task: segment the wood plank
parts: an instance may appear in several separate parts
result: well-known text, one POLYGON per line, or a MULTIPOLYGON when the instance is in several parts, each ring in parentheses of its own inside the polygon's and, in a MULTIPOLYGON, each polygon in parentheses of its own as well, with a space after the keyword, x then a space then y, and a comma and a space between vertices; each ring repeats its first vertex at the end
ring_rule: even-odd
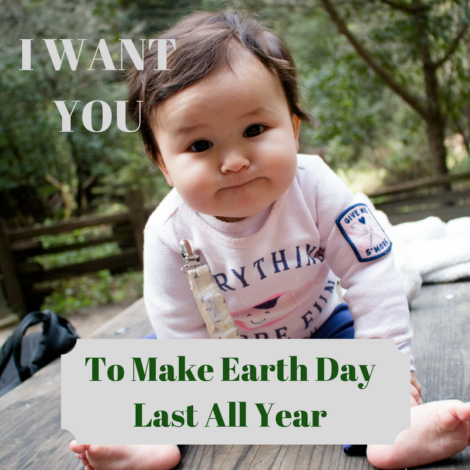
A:
POLYGON ((45 272, 43 267, 40 263, 36 262, 21 262, 16 264, 16 267, 19 274, 24 276, 25 274, 29 274, 45 272))
POLYGON ((470 206, 463 207, 447 207, 435 209, 422 210, 420 211, 395 214, 390 214, 388 217, 391 224, 395 225, 400 223, 416 221, 432 216, 438 217, 445 222, 457 218, 470 216, 470 206))
POLYGON ((268 469, 272 470, 309 469, 313 470, 322 469, 328 470, 333 469, 372 470, 373 468, 364 457, 349 457, 344 454, 341 446, 255 446, 188 446, 177 469, 220 470, 263 470, 268 469))
MULTIPOLYGON (((452 283, 454 284, 430 285, 424 286, 419 295, 412 305, 411 317, 414 334, 413 350, 415 355, 419 379, 423 387, 425 401, 455 398, 465 401, 470 401, 470 350, 467 345, 470 334, 470 283, 452 283), (457 297, 451 301, 446 301, 443 296, 448 293, 454 293, 457 297)), ((330 469, 342 469, 369 470, 373 469, 365 457, 349 457, 344 455, 341 446, 299 446, 257 446, 233 446, 222 467, 213 466, 208 468, 239 468, 258 469, 273 468, 330 469), (252 459, 254 448, 257 452, 252 459)), ((189 446, 189 457, 183 458, 177 469, 198 469, 202 458, 211 454, 216 446, 189 446)), ((421 468, 470 470, 470 447, 463 452, 444 461, 421 467, 421 468)))
POLYGON ((401 208, 408 206, 425 205, 437 203, 442 204, 450 202, 456 202, 470 197, 470 191, 448 191, 424 196, 404 197, 395 199, 382 203, 375 204, 376 209, 381 210, 385 212, 401 208))
MULTIPOLYGON (((129 220, 129 211, 105 216, 97 215, 84 217, 57 222, 47 225, 41 225, 33 227, 24 227, 8 230, 7 233, 10 242, 13 242, 26 239, 44 235, 52 235, 72 231, 78 229, 100 225, 122 222, 129 220)), ((153 205, 144 206, 144 213, 148 216, 157 207, 153 205)))
MULTIPOLYGON (((0 398, 0 468, 20 470, 32 469, 57 470, 78 470, 83 468, 80 462, 69 449, 68 444, 73 438, 72 434, 60 429, 60 360, 57 360, 34 374, 31 378, 9 393, 0 398)), ((109 321, 96 332, 92 337, 134 339, 146 336, 153 331, 145 311, 144 299, 139 299, 116 318, 109 321), (115 334, 123 327, 127 327, 125 334, 115 334)))
POLYGON ((105 216, 92 216, 75 219, 69 219, 65 221, 58 222, 48 225, 42 225, 35 227, 25 227, 14 229, 7 231, 7 234, 11 242, 22 240, 44 235, 52 235, 71 231, 82 228, 120 222, 128 220, 129 216, 128 212, 121 213, 105 216))
MULTIPOLYGON (((234 470, 236 469, 245 470, 250 468, 251 464, 255 458, 260 446, 256 445, 250 445, 246 446, 238 445, 236 446, 231 446, 230 450, 227 454, 227 456, 222 465, 220 470, 234 470)), ((208 447, 218 447, 216 446, 205 446, 208 447)), ((192 447, 200 447, 198 446, 189 446, 192 447)))
MULTIPOLYGON (((455 283, 424 286, 412 305, 411 320, 415 335, 413 348, 419 373, 418 377, 423 386, 424 397, 427 401, 454 397, 470 402, 470 350, 467 345, 470 331, 470 283, 455 283), (451 293, 457 296, 452 300, 445 300, 444 295, 451 293)), ((33 468, 48 470, 78 469, 82 466, 68 449, 68 443, 72 438, 70 433, 60 430, 60 394, 59 361, 55 361, 12 392, 0 398, 0 434, 2 438, 0 449, 0 468, 23 470, 33 468)), ((346 457, 339 446, 256 446, 185 446, 181 463, 177 468, 195 470, 282 469, 369 470, 373 468, 364 457, 346 457)), ((151 332, 151 327, 146 315, 143 300, 141 299, 96 331, 93 337, 108 338, 136 338, 145 336, 151 332)), ((456 457, 421 468, 470 470, 470 451, 468 449, 456 457)))
MULTIPOLYGON (((84 262, 46 270, 37 272, 24 272, 20 273, 20 280, 22 284, 29 284, 65 278, 74 277, 99 271, 105 269, 113 269, 125 267, 133 268, 134 267, 140 267, 140 262, 136 248, 125 249, 121 254, 84 262)), ((32 266, 29 262, 26 267, 32 266)), ((20 269, 23 266, 19 265, 20 269)))
POLYGON ((453 182, 468 180, 470 179, 470 171, 465 173, 450 175, 440 175, 422 178, 415 180, 402 183, 396 185, 383 188, 367 195, 369 198, 390 195, 427 187, 438 186, 453 182))
POLYGON ((10 467, 19 470, 30 468, 56 470, 83 468, 70 451, 66 452, 69 443, 72 439, 71 434, 60 429, 60 364, 58 360, 39 371, 27 381, 0 399, 0 434, 2 441, 0 448, 0 466, 10 467), (45 459, 40 461, 38 453, 45 459))
MULTIPOLYGON (((16 267, 14 258, 10 249, 10 244, 4 228, 4 223, 3 219, 0 219, 0 271, 2 276, 7 298, 11 308, 19 313, 25 314, 26 312, 25 304, 16 267)), ((0 318, 4 318, 9 314, 5 311, 0 311, 0 318)))
MULTIPOLYGON (((470 285, 467 281, 454 283, 423 286, 418 296, 411 304, 411 323, 414 334, 413 345, 413 352, 415 356, 418 379, 423 387, 423 397, 425 401, 432 401, 446 399, 458 399, 466 402, 470 401, 470 350, 469 346, 470 330, 470 285), (446 294, 452 294, 457 296, 449 301, 445 299, 446 294)), ((470 447, 463 452, 450 459, 422 468, 445 469, 454 468, 470 470, 470 447)))
POLYGON ((430 285, 423 286, 417 298, 412 302, 411 318, 414 334, 413 347, 416 357, 416 365, 424 392, 424 398, 428 401, 456 398, 465 401, 470 401, 470 350, 469 346, 470 330, 470 284, 465 282, 430 285), (446 301, 444 295, 453 294, 455 298, 446 301))
POLYGON ((138 190, 130 190, 127 195, 127 204, 129 208, 129 218, 132 224, 135 242, 142 269, 143 267, 143 247, 144 239, 143 237, 146 220, 144 209, 144 201, 142 191, 138 190))
POLYGON ((69 251, 73 251, 100 245, 107 243, 119 242, 128 239, 132 241, 132 237, 128 237, 122 233, 118 235, 102 236, 82 242, 66 245, 55 246, 47 248, 43 248, 41 244, 37 242, 34 243, 29 246, 24 244, 15 244, 11 246, 12 251, 16 260, 22 260, 31 257, 42 255, 47 255, 61 253, 69 251))
POLYGON ((142 297, 121 313, 106 323, 104 325, 94 332, 91 338, 112 339, 134 339, 143 338, 153 333, 153 329, 148 318, 145 307, 144 299, 142 297))
MULTIPOLYGON (((182 460, 188 468, 196 468, 199 470, 204 470, 221 469, 224 464, 227 460, 231 450, 234 446, 183 446, 186 448, 186 452, 182 452, 182 460)), ((244 447, 243 445, 238 447, 244 447)), ((180 468, 179 466, 175 468, 180 468)))

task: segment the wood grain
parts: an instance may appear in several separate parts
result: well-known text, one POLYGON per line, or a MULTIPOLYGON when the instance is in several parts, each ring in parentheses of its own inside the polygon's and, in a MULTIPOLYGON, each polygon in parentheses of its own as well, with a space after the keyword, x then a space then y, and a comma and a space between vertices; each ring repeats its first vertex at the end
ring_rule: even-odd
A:
POLYGON ((42 255, 47 255, 61 253, 68 251, 73 251, 100 245, 107 243, 121 242, 127 238, 125 235, 112 235, 110 236, 103 236, 94 238, 83 242, 65 245, 55 246, 44 248, 40 242, 36 240, 28 240, 29 243, 19 242, 11 246, 12 251, 16 260, 19 261, 32 257, 42 255))
POLYGON ((106 224, 115 223, 129 220, 129 212, 124 212, 116 214, 103 216, 99 215, 95 216, 84 217, 57 222, 47 225, 41 225, 34 227, 23 227, 9 230, 7 233, 11 242, 27 239, 44 235, 51 235, 68 232, 83 228, 106 224))
MULTIPOLYGON (((70 432, 61 430, 60 415, 60 360, 57 360, 39 371, 28 380, 0 399, 0 468, 20 470, 26 469, 63 470, 83 469, 81 463, 69 449, 69 442, 74 438, 70 432)), ((104 325, 92 336, 96 338, 125 338, 132 339, 144 337, 153 332, 145 310, 143 299, 140 299, 115 318, 104 325)))
POLYGON ((405 193, 405 197, 396 198, 389 202, 375 204, 375 208, 378 210, 382 210, 388 214, 398 211, 405 206, 417 206, 435 204, 446 204, 450 202, 456 202, 465 199, 470 198, 470 190, 464 191, 444 191, 440 193, 432 195, 416 196, 409 197, 405 193))
MULTIPOLYGON (((12 308, 17 311, 22 313, 26 312, 23 296, 18 276, 15 265, 15 261, 11 251, 8 237, 5 232, 3 219, 0 219, 0 270, 5 288, 6 295, 12 308)), ((0 314, 0 316, 4 317, 8 314, 0 314)))
POLYGON ((394 225, 406 222, 411 222, 421 220, 427 217, 434 216, 439 218, 443 221, 446 222, 453 219, 463 217, 470 216, 470 206, 463 206, 461 207, 457 206, 455 207, 443 207, 417 211, 413 212, 399 213, 390 214, 389 219, 390 223, 394 225))
MULTIPOLYGON (((411 320, 414 333, 413 348, 419 380, 423 387, 425 401, 430 401, 454 398, 470 402, 470 282, 423 286, 418 297, 411 306, 411 320), (457 295, 453 300, 445 300, 445 294, 457 295)), ((345 457, 341 446, 234 446, 227 452, 227 457, 220 466, 219 459, 214 459, 218 446, 189 446, 178 468, 184 470, 205 468, 213 470, 222 470, 235 468, 258 469, 357 469, 373 469, 365 457, 345 457)), ((470 470, 470 447, 451 459, 419 468, 452 469, 470 470)))
MULTIPOLYGON (((77 229, 94 226, 121 222, 129 220, 130 211, 109 215, 96 215, 56 222, 46 225, 38 225, 34 227, 24 227, 8 230, 7 232, 10 242, 14 242, 44 235, 50 235, 73 231, 77 229)), ((146 215, 149 215, 155 208, 155 206, 145 206, 143 209, 146 215)))
MULTIPOLYGON (((415 336, 413 346, 418 371, 418 378, 423 386, 425 401, 454 398, 470 402, 470 282, 424 286, 416 300, 412 303, 411 318, 415 336), (449 301, 445 299, 446 293, 457 296, 449 301)), ((80 463, 68 449, 68 443, 74 438, 71 434, 60 429, 60 362, 56 360, 13 391, 0 399, 0 469, 77 470, 82 468, 80 463)), ((364 457, 345 457, 341 446, 209 446, 182 446, 182 461, 177 468, 187 470, 289 470, 293 469, 312 470, 369 470, 373 468, 364 457)), ((94 338, 141 338, 151 333, 151 327, 146 315, 142 298, 95 332, 94 338)), ((470 450, 468 449, 453 458, 419 468, 470 470, 470 450)))
POLYGON ((113 255, 97 259, 50 269, 43 269, 41 265, 37 263, 33 263, 19 264, 18 266, 21 277, 22 283, 26 284, 30 284, 59 279, 75 277, 85 274, 96 272, 105 269, 129 268, 140 265, 139 255, 136 248, 131 248, 124 250, 118 255, 113 255))
POLYGON ((427 187, 432 187, 453 182, 469 180, 470 178, 470 172, 453 175, 436 175, 402 183, 392 186, 383 188, 373 193, 368 194, 368 197, 372 198, 381 196, 397 194, 427 187))

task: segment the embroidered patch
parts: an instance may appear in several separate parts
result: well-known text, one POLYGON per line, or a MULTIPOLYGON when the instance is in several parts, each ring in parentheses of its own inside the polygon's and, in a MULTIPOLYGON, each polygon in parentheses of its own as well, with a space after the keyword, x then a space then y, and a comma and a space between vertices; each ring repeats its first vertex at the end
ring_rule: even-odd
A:
POLYGON ((385 233, 368 207, 368 206, 362 203, 358 203, 348 208, 337 218, 336 223, 345 238, 351 246, 360 262, 365 262, 377 259, 387 254, 391 249, 392 243, 385 233))

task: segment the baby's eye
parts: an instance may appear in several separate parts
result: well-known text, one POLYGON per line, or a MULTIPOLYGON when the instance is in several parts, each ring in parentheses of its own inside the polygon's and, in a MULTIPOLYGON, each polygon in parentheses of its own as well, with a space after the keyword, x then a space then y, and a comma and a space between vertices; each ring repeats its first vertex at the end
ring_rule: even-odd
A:
POLYGON ((199 140, 201 141, 194 142, 189 148, 191 151, 196 152, 203 152, 211 148, 214 145, 210 142, 205 140, 199 140))
POLYGON ((254 137, 259 135, 265 130, 265 126, 257 124, 251 126, 246 129, 243 135, 245 137, 254 137))

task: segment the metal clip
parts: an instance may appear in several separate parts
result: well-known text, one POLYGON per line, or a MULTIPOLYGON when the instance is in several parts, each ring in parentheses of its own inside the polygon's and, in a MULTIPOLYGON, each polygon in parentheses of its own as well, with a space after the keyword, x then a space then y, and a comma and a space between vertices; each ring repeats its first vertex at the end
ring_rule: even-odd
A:
POLYGON ((180 241, 181 254, 186 264, 180 269, 184 272, 195 267, 200 265, 200 259, 199 255, 194 254, 189 240, 184 239, 180 241))

